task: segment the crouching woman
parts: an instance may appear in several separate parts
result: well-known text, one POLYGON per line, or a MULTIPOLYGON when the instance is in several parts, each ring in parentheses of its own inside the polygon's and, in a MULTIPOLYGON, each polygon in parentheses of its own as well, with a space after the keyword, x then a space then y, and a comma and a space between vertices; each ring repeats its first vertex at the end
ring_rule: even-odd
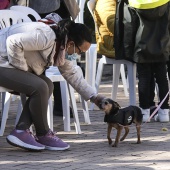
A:
POLYGON ((7 140, 10 144, 29 150, 41 150, 45 149, 52 150, 64 150, 69 148, 69 145, 57 137, 55 133, 49 128, 47 121, 47 112, 48 100, 53 91, 53 82, 44 75, 44 71, 51 65, 58 66, 61 73, 68 83, 72 85, 75 90, 83 96, 85 100, 90 100, 98 106, 100 102, 104 97, 96 94, 95 90, 90 86, 87 83, 79 72, 74 67, 70 60, 76 58, 76 55, 87 51, 91 44, 91 36, 89 30, 85 25, 68 20, 62 20, 56 25, 51 26, 40 22, 33 22, 16 24, 10 27, 0 30, 0 86, 10 89, 17 92, 26 94, 28 98, 23 108, 21 116, 15 129, 7 136, 7 140), (36 132, 36 138, 32 135, 29 129, 32 124, 34 124, 36 132))

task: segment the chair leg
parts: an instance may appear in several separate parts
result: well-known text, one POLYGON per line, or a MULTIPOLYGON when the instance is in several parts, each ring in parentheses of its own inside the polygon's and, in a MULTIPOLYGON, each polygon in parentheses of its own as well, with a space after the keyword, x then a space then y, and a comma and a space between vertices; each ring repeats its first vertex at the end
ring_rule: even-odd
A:
POLYGON ((127 64, 128 73, 129 87, 129 93, 130 105, 136 105, 136 64, 132 63, 131 64, 127 64))
POLYGON ((0 136, 3 136, 6 124, 6 123, 8 116, 9 109, 11 98, 11 94, 7 92, 6 93, 4 102, 4 106, 2 116, 1 123, 0 136))
POLYGON ((77 135, 78 134, 81 134, 80 124, 79 121, 77 108, 76 103, 74 92, 74 90, 71 85, 68 84, 69 95, 70 97, 71 104, 73 111, 75 121, 74 122, 76 130, 77 135))
POLYGON ((71 130, 70 125, 70 116, 69 101, 68 89, 66 81, 61 81, 60 83, 61 87, 60 85, 61 89, 62 103, 63 113, 64 129, 64 131, 69 131, 71 130))
MULTIPOLYGON (((102 58, 99 60, 97 72, 95 84, 97 94, 98 92, 100 83, 101 83, 102 74, 103 72, 104 62, 104 58, 102 58)), ((94 110, 94 104, 93 102, 90 106, 90 110, 94 110)))
POLYGON ((113 64, 113 75, 112 90, 112 94, 111 98, 114 100, 116 100, 118 88, 119 81, 120 69, 120 64, 113 64))
POLYGON ((51 95, 48 101, 47 117, 48 123, 48 124, 51 130, 53 131, 53 108, 52 97, 51 95))
POLYGON ((91 124, 90 120, 88 107, 87 103, 81 95, 82 104, 83 112, 84 115, 85 123, 90 124, 91 124))
POLYGON ((95 81, 96 71, 97 51, 97 44, 91 44, 91 45, 89 49, 86 53, 86 67, 85 71, 86 69, 85 77, 86 81, 94 88, 95 88, 95 81))
POLYGON ((128 92, 128 89, 127 82, 125 74, 124 64, 121 64, 120 69, 121 77, 124 90, 124 93, 127 98, 129 94, 128 92))

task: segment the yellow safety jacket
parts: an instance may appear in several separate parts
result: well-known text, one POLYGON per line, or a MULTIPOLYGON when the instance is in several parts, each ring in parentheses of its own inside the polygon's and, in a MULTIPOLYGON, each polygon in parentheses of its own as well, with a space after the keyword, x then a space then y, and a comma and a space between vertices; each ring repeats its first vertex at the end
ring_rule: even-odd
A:
POLYGON ((158 7, 163 5, 169 2, 170 0, 129 0, 129 5, 132 7, 139 9, 149 9, 158 7))

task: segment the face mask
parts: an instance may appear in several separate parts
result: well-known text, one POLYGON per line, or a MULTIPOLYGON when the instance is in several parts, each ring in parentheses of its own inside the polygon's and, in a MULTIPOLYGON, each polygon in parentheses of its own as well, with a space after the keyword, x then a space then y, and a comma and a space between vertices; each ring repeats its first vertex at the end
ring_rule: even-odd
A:
POLYGON ((80 56, 76 53, 75 52, 75 44, 74 46, 74 53, 70 55, 67 53, 65 54, 65 58, 68 60, 72 61, 78 59, 79 57, 80 56))

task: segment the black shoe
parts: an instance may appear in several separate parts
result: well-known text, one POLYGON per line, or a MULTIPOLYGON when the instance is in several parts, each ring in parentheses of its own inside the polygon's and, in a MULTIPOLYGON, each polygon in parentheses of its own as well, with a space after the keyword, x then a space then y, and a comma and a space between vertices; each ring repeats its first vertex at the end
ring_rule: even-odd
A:
MULTIPOLYGON (((53 113, 53 115, 58 116, 63 116, 63 111, 58 109, 58 110, 54 108, 53 113)), ((73 118, 73 114, 71 106, 70 109, 70 118, 73 118)))

